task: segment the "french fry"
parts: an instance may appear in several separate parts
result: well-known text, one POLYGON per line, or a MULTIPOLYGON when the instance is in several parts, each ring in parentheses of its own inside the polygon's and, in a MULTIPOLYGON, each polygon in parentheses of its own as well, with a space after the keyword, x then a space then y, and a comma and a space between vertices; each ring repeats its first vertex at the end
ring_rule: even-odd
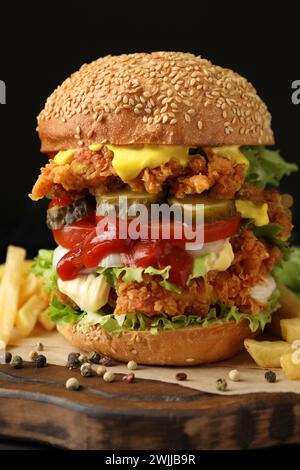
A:
POLYGON ((29 272, 23 277, 20 288, 20 291, 18 307, 20 309, 25 302, 34 294, 38 292, 41 288, 41 279, 36 277, 32 272, 29 272))
POLYGON ((293 380, 299 380, 300 378, 300 364, 294 364, 292 358, 292 354, 287 354, 282 356, 280 360, 282 369, 283 369, 285 374, 288 379, 293 380))
POLYGON ((49 307, 48 307, 45 309, 39 314, 38 319, 38 320, 46 330, 51 331, 54 329, 55 325, 55 324, 51 319, 49 316, 48 311, 49 311, 49 307))
POLYGON ((1 264, 0 267, 0 282, 2 280, 5 266, 5 264, 1 264))
POLYGON ((277 286, 280 292, 280 298, 281 308, 276 311, 272 316, 272 321, 270 325, 267 325, 267 331, 276 337, 281 338, 281 333, 280 320, 288 318, 300 318, 300 300, 292 291, 282 284, 278 283, 277 286))
POLYGON ((27 336, 30 334, 36 323, 39 315, 47 306, 47 302, 45 298, 38 293, 30 297, 27 301, 20 309, 17 313, 16 320, 16 326, 21 336, 27 336))
POLYGON ((27 252, 22 248, 14 246, 9 246, 7 252, 6 261, 4 269, 2 281, 0 287, 0 339, 3 343, 8 344, 14 325, 17 313, 19 298, 20 285, 21 283, 23 262, 27 252))
POLYGON ((292 343, 295 340, 300 340, 300 318, 292 318, 288 319, 283 319, 280 321, 281 331, 282 336, 288 343, 292 343))
POLYGON ((282 341, 258 341, 251 339, 246 339, 244 342, 245 347, 248 352, 254 360, 257 365, 261 367, 266 368, 280 367, 280 357, 292 351, 291 345, 286 342, 282 341))

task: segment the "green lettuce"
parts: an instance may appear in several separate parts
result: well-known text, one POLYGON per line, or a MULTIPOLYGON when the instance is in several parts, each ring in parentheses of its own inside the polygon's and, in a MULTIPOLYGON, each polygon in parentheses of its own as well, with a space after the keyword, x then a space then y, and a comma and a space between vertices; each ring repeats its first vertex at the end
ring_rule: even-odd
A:
POLYGON ((126 282, 133 282, 131 281, 139 282, 143 282, 143 274, 153 275, 162 277, 162 281, 159 282, 160 285, 166 289, 171 291, 180 293, 182 291, 175 285, 168 281, 171 266, 167 266, 162 269, 157 269, 151 266, 146 268, 138 267, 139 268, 134 267, 106 268, 98 268, 97 272, 106 276, 107 281, 113 288, 117 280, 122 273, 123 275, 122 280, 126 282))
POLYGON ((56 272, 53 268, 53 250, 40 249, 37 256, 34 259, 31 269, 33 273, 37 276, 43 277, 45 290, 49 293, 52 291, 57 289, 57 281, 58 277, 56 272))
POLYGON ((274 269, 273 274, 276 280, 280 282, 285 285, 292 290, 297 294, 300 295, 300 247, 292 247, 290 255, 287 260, 283 261, 274 269))
POLYGON ((279 237, 279 235, 282 229, 278 224, 271 223, 263 226, 258 227, 254 226, 251 229, 256 237, 260 237, 265 239, 269 243, 278 247, 284 255, 284 259, 288 259, 289 255, 290 255, 291 249, 288 242, 279 237))
POLYGON ((295 164, 286 162, 277 150, 271 150, 261 146, 244 146, 240 147, 241 152, 246 156, 249 161, 249 167, 246 174, 246 181, 255 185, 261 188, 265 188, 267 184, 274 186, 278 186, 282 178, 298 170, 298 166, 295 164))
POLYGON ((230 321, 240 322, 242 320, 248 320, 251 331, 255 332, 259 329, 263 330, 266 324, 271 321, 272 313, 279 308, 279 294, 277 289, 269 301, 268 306, 265 310, 256 314, 251 314, 239 311, 235 306, 229 307, 220 302, 212 307, 206 317, 202 318, 196 315, 178 315, 171 318, 165 314, 150 317, 142 313, 134 314, 124 314, 120 315, 106 314, 103 312, 94 313, 88 312, 77 312, 71 307, 60 303, 57 298, 53 298, 49 311, 49 315, 54 322, 59 324, 72 323, 78 323, 84 332, 91 325, 100 325, 108 332, 112 334, 119 334, 123 331, 130 330, 140 331, 147 330, 154 334, 163 331, 196 326, 200 326, 207 327, 216 324, 223 324, 230 321))
POLYGON ((49 315, 53 322, 60 325, 64 325, 70 323, 76 323, 82 319, 86 314, 85 312, 75 310, 69 305, 63 303, 59 301, 57 297, 54 295, 51 302, 49 309, 49 315))

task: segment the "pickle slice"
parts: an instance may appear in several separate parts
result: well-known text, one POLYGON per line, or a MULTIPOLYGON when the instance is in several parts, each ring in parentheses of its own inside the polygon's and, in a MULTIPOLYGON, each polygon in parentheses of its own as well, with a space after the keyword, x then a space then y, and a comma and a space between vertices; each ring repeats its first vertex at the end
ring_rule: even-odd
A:
POLYGON ((75 200, 71 205, 59 207, 57 206, 52 207, 47 210, 47 226, 52 230, 56 230, 62 228, 62 226, 71 224, 81 219, 86 217, 95 210, 95 201, 93 197, 89 196, 75 200))
POLYGON ((159 203, 163 201, 165 195, 164 193, 154 194, 150 194, 146 192, 135 192, 127 189, 124 189, 102 194, 96 196, 97 204, 97 211, 102 204, 110 204, 114 206, 117 211, 120 197, 127 197, 127 205, 128 209, 132 206, 138 204, 142 204, 149 208, 152 204, 159 203))
MULTIPOLYGON (((228 199, 221 199, 213 198, 209 196, 201 195, 190 195, 180 199, 173 197, 169 199, 169 204, 172 205, 172 204, 179 205, 183 209, 185 204, 192 205, 191 209, 193 219, 196 218, 196 204, 204 204, 204 216, 205 222, 209 223, 228 218, 232 216, 236 213, 235 203, 234 200, 228 199)), ((185 208, 188 210, 188 207, 185 208)))

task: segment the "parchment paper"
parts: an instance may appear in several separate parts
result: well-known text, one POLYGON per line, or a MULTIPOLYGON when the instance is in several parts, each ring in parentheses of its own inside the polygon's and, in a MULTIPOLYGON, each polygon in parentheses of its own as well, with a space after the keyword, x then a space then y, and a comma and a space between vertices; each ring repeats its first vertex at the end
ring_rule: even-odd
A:
MULTIPOLYGON (((245 351, 230 360, 205 366, 181 367, 156 367, 140 365, 134 372, 136 377, 143 379, 149 379, 176 384, 209 393, 229 395, 263 392, 289 392, 300 393, 300 381, 291 381, 286 379, 281 369, 272 369, 276 372, 277 378, 277 383, 267 383, 264 377, 265 370, 258 367, 256 365, 249 355, 245 351), (219 392, 216 388, 216 380, 219 378, 226 378, 228 385, 228 391, 224 392, 219 392), (241 380, 238 382, 229 381, 228 374, 231 369, 238 369, 241 375, 241 380), (185 372, 188 376, 186 381, 178 381, 175 377, 177 372, 185 372)), ((71 345, 57 332, 45 332, 45 330, 35 329, 32 335, 26 338, 19 338, 15 333, 8 350, 14 354, 18 354, 22 356, 24 360, 29 360, 29 354, 31 350, 35 350, 37 342, 42 342, 45 347, 43 354, 46 355, 48 363, 60 365, 65 365, 69 351, 80 351, 71 345)), ((129 373, 126 364, 119 364, 110 368, 116 373, 129 373)), ((84 377, 83 380, 89 380, 84 377)))

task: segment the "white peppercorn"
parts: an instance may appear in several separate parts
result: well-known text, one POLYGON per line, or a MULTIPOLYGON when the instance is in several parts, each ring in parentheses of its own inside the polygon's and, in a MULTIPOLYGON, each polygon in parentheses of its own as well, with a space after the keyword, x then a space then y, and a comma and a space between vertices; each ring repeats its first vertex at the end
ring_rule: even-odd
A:
POLYGON ((80 386, 79 382, 76 378, 72 377, 67 380, 65 385, 66 387, 66 389, 71 390, 77 391, 78 390, 80 386))
POLYGON ((138 364, 134 361, 132 360, 128 362, 127 367, 130 370, 136 370, 138 368, 138 364))
POLYGON ((103 376, 104 381, 109 382, 113 382, 115 378, 115 374, 111 371, 107 371, 103 376))
POLYGON ((95 371, 97 375, 98 376, 103 377, 107 370, 105 366, 101 365, 100 365, 96 367, 95 371))
POLYGON ((35 362, 36 358, 38 357, 38 352, 36 351, 31 351, 29 354, 29 360, 35 362))
POLYGON ((236 382, 240 380, 240 375, 239 371, 235 369, 236 370, 231 370, 228 375, 230 380, 236 382))
POLYGON ((81 365, 80 370, 82 376, 88 377, 92 375, 92 368, 90 363, 85 363, 81 365))
POLYGON ((88 363, 89 362, 88 357, 87 355, 83 354, 82 354, 78 357, 78 361, 79 360, 81 364, 86 363, 88 363))

